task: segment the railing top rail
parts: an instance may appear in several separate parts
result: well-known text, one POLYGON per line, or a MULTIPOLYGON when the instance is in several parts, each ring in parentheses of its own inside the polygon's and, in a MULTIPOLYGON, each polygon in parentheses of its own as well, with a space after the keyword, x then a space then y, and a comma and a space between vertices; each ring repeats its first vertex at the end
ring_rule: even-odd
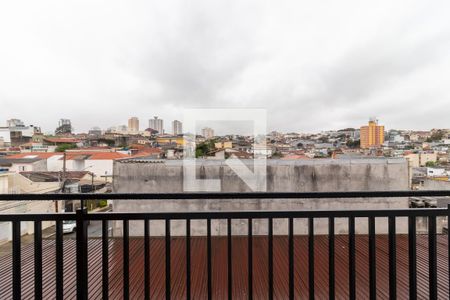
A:
POLYGON ((59 221, 76 220, 76 213, 70 212, 64 213, 43 213, 39 214, 31 213, 33 214, 25 213, 12 213, 0 214, 0 222, 23 221, 59 221))
POLYGON ((337 218, 360 217, 385 217, 394 216, 398 217, 419 216, 445 216, 449 213, 447 208, 436 208, 432 209, 407 209, 361 210, 310 210, 288 211, 216 211, 194 212, 166 212, 144 213, 127 213, 113 212, 106 215, 103 213, 97 213, 89 214, 88 219, 93 220, 125 220, 158 219, 164 220, 165 219, 177 220, 190 219, 243 219, 250 218, 254 219, 281 218, 326 218, 333 217, 337 218))
POLYGON ((166 199, 175 200, 202 199, 275 199, 292 199, 299 198, 308 199, 331 198, 371 198, 418 197, 439 197, 450 196, 450 190, 411 191, 407 190, 405 191, 357 191, 335 192, 247 192, 243 193, 227 192, 217 192, 161 193, 111 193, 105 194, 87 193, 65 194, 0 194, 0 201, 48 200, 95 200, 107 199, 114 200, 162 200, 166 199))
MULTIPOLYGON (((287 211, 259 211, 255 210, 239 211, 216 211, 194 212, 162 212, 136 213, 132 212, 128 213, 114 212, 97 213, 83 214, 85 220, 159 220, 209 219, 242 219, 251 218, 255 219, 280 218, 327 218, 332 217, 336 218, 361 217, 386 217, 393 216, 397 217, 422 216, 447 216, 449 211, 448 208, 430 208, 426 209, 382 209, 360 210, 309 210, 287 211)), ((53 221, 60 220, 76 220, 76 213, 62 213, 28 214, 22 213, 20 214, 0 214, 0 222, 9 221, 42 221, 49 220, 53 221)))

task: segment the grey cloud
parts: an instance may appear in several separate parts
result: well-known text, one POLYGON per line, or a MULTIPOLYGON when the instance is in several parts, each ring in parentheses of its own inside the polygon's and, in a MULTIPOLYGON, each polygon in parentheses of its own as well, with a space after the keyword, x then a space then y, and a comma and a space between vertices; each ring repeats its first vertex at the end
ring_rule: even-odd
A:
POLYGON ((109 3, 107 9, 103 3, 56 5, 44 1, 42 6, 31 1, 24 12, 15 2, 3 3, 0 8, 0 36, 3 42, 0 48, 0 124, 13 117, 23 118, 26 123, 40 124, 48 131, 53 130, 59 117, 71 118, 76 128, 82 132, 93 126, 105 127, 126 123, 128 116, 139 116, 143 128, 151 116, 158 115, 166 120, 166 130, 172 119, 181 119, 183 107, 255 107, 268 109, 269 130, 300 131, 314 131, 359 125, 375 114, 388 126, 429 128, 447 125, 442 120, 444 109, 436 113, 440 117, 423 116, 423 112, 438 110, 450 97, 445 78, 450 78, 450 23, 445 13, 450 5, 444 1, 425 6, 418 1, 389 2, 380 1, 375 5, 366 7, 355 1, 316 3, 295 1, 285 4, 250 1, 224 2, 206 1, 193 3, 184 1, 166 2, 154 1, 129 4, 109 3))

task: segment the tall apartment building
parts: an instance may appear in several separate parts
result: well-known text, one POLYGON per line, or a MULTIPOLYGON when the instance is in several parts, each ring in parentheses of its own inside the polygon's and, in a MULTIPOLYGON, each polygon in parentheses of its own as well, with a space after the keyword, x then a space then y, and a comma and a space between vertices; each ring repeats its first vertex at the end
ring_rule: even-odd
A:
POLYGON ((367 126, 362 126, 360 129, 360 147, 364 149, 372 148, 375 147, 379 147, 383 144, 385 140, 384 133, 384 126, 380 125, 378 125, 378 121, 374 118, 371 118, 367 126))
POLYGON ((214 137, 214 130, 212 128, 206 127, 202 129, 202 134, 205 138, 206 139, 210 139, 214 137))
POLYGON ((149 128, 156 130, 159 134, 163 134, 164 133, 163 128, 163 120, 158 118, 157 116, 154 116, 154 118, 149 120, 149 128))
POLYGON ((182 128, 182 122, 178 120, 174 120, 172 123, 172 127, 173 135, 179 135, 183 133, 182 128))
POLYGON ((60 119, 58 122, 58 126, 69 125, 71 125, 71 120, 69 119, 60 119))
POLYGON ((72 130, 73 130, 70 119, 60 119, 58 123, 58 126, 55 131, 55 135, 68 135, 72 134, 72 130))
POLYGON ((136 117, 131 117, 128 121, 128 130, 131 132, 138 132, 139 130, 139 119, 136 117))

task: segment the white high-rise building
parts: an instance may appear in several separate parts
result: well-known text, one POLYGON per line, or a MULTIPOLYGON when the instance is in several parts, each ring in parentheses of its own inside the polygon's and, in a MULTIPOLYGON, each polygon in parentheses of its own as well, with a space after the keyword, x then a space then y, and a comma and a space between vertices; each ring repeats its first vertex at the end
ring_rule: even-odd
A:
POLYGON ((183 133, 182 126, 182 122, 177 120, 174 120, 172 123, 173 136, 174 135, 179 135, 183 133))
POLYGON ((158 118, 157 116, 154 116, 154 118, 149 120, 149 128, 156 130, 159 134, 163 134, 164 133, 163 124, 163 120, 158 118))
POLYGON ((214 130, 212 128, 206 127, 202 129, 202 134, 204 138, 205 136, 205 139, 210 139, 214 137, 214 130))

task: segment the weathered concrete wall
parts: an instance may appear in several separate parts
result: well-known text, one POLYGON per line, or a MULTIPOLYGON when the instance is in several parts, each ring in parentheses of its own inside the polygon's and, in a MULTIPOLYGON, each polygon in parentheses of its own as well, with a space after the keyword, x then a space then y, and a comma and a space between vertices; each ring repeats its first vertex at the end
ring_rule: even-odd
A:
MULTIPOLYGON (((330 160, 323 159, 305 161, 267 160, 267 192, 303 192, 399 190, 409 189, 408 166, 405 159, 380 159, 330 160)), ((113 207, 114 211, 136 211, 140 212, 173 211, 217 211, 240 210, 289 210, 354 209, 408 208, 408 200, 404 198, 380 199, 381 198, 365 199, 294 199, 216 200, 165 200, 157 201, 134 200, 114 201, 113 207)), ((142 163, 116 162, 114 167, 113 191, 119 193, 134 193, 138 192, 159 193, 183 192, 183 168, 182 161, 163 161, 159 163, 142 163)), ((250 192, 249 188, 223 161, 211 160, 197 160, 197 173, 199 178, 214 179, 221 179, 221 191, 226 192, 250 192)), ((254 234, 267 234, 267 220, 254 220, 254 234)), ((247 234, 247 221, 237 221, 233 223, 233 234, 247 234)), ((226 221, 212 222, 212 234, 226 234, 226 221)), ((172 221, 172 235, 183 235, 185 231, 184 221, 172 221)), ((287 222, 284 220, 275 220, 274 234, 287 234, 287 222)), ((192 221, 192 234, 202 235, 206 233, 205 220, 198 223, 192 221)), ((164 222, 153 221, 150 233, 157 235, 164 235, 164 222)), ((295 234, 307 234, 307 223, 303 220, 295 220, 295 234)), ((336 233, 347 233, 347 219, 336 219, 336 233)), ((327 232, 327 220, 316 220, 315 231, 319 234, 327 232)), ((356 220, 357 233, 367 233, 367 220, 356 220)), ((142 235, 142 224, 130 225, 130 235, 142 235)), ((377 232, 387 232, 387 221, 380 218, 377 222, 377 232)), ((406 220, 399 220, 397 226, 399 231, 406 231, 406 220)), ((115 228, 115 234, 120 234, 120 223, 115 228)), ((251 160, 245 163, 251 164, 251 160)))
MULTIPOLYGON (((424 179, 424 185, 419 188, 421 190, 450 190, 450 181, 444 181, 429 179, 424 179)), ((427 218, 423 217, 424 218, 418 218, 417 231, 424 233, 428 232, 428 227, 427 218)), ((437 217, 437 232, 442 232, 443 228, 448 226, 447 217, 437 217)), ((450 199, 447 197, 436 197, 437 201, 437 207, 446 208, 449 203, 450 205, 450 199)))
POLYGON ((450 190, 450 181, 444 181, 429 179, 424 179, 424 184, 421 188, 420 186, 420 190, 450 190))

